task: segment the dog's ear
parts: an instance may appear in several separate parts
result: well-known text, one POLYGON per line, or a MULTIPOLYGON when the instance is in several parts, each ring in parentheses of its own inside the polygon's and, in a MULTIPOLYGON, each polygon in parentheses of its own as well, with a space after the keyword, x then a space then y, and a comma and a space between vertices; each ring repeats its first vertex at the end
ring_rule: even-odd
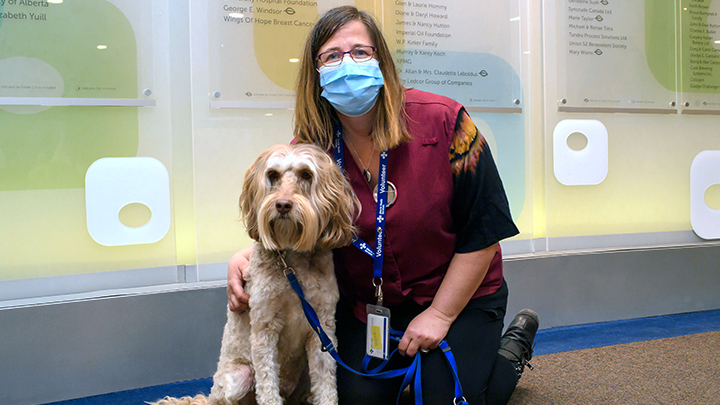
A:
POLYGON ((318 245, 322 247, 332 249, 342 247, 351 243, 357 229, 353 225, 356 214, 356 207, 358 216, 361 206, 353 190, 341 171, 326 154, 321 172, 324 178, 317 182, 318 193, 327 197, 328 207, 327 206, 328 223, 319 238, 318 245))
POLYGON ((242 192, 239 198, 239 206, 242 218, 249 236, 254 240, 259 241, 258 221, 257 208, 255 205, 258 200, 258 195, 263 187, 263 182, 266 165, 272 151, 268 150, 259 155, 253 164, 248 169, 245 174, 242 192))

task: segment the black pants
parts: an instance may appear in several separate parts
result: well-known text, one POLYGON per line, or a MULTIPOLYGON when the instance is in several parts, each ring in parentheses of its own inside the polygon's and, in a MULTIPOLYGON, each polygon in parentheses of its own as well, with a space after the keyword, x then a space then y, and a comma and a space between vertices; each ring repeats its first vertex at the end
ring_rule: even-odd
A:
MULTIPOLYGON (((501 289, 491 295, 471 300, 452 325, 446 338, 455 358, 464 395, 470 405, 491 405, 506 404, 515 388, 517 378, 512 363, 497 354, 506 308, 508 290, 504 281, 501 289)), ((395 404, 402 381, 402 377, 391 379, 374 379, 355 375, 338 365, 337 374, 339 401, 340 405, 370 405, 395 404)), ((454 403, 454 380, 443 352, 437 349, 422 355, 422 381, 423 403, 429 405, 454 403)), ((336 313, 337 323, 338 353, 345 363, 359 372, 365 351, 366 325, 355 317, 348 302, 341 297, 336 313)), ((405 329, 412 319, 426 308, 409 301, 391 309, 391 324, 394 329, 401 331, 405 329)), ((385 369, 394 369, 408 366, 413 359, 396 354, 385 369)), ((391 341, 391 349, 397 348, 397 342, 391 341)))

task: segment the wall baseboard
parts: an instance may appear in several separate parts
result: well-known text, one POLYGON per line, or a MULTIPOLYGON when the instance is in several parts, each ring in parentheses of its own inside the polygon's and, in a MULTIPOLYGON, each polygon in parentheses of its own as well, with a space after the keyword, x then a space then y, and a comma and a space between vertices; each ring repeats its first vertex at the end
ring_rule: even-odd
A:
POLYGON ((574 253, 558 253, 550 255, 509 258, 504 263, 505 277, 508 283, 510 292, 506 325, 521 308, 532 308, 540 314, 541 328, 562 326, 708 310, 720 308, 720 295, 717 291, 720 279, 720 246, 716 245, 574 253))

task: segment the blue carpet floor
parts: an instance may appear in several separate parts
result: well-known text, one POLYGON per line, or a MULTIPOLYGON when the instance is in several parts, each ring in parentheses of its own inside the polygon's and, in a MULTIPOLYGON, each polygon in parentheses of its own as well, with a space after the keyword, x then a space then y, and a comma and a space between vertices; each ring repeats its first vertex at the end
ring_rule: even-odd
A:
POLYGON ((534 354, 541 355, 567 351, 577 350, 651 340, 716 331, 720 331, 720 310, 714 310, 681 314, 624 320, 554 328, 539 330, 536 336, 534 354))
POLYGON ((176 383, 156 386, 102 395, 59 402, 53 402, 52 405, 141 405, 148 401, 156 401, 167 396, 173 397, 194 396, 201 393, 209 395, 212 384, 212 378, 206 378, 197 380, 176 383))
MULTIPOLYGON (((536 337, 535 355, 541 355, 642 341, 651 340, 716 331, 720 331, 720 310, 625 320, 554 328, 540 330, 536 337)), ((52 405, 136 405, 143 404, 147 401, 154 401, 166 396, 179 397, 201 393, 208 394, 212 385, 212 378, 176 383, 66 401, 52 403, 52 405)))

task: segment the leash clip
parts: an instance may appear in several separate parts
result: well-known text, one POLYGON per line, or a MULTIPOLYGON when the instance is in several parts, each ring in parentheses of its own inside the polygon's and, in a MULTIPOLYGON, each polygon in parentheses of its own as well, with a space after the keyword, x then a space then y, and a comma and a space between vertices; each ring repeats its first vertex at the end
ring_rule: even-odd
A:
POLYGON ((284 276, 286 277, 290 274, 295 274, 295 272, 293 268, 289 266, 286 262, 285 257, 286 252, 284 251, 278 251, 278 255, 282 263, 284 276))

